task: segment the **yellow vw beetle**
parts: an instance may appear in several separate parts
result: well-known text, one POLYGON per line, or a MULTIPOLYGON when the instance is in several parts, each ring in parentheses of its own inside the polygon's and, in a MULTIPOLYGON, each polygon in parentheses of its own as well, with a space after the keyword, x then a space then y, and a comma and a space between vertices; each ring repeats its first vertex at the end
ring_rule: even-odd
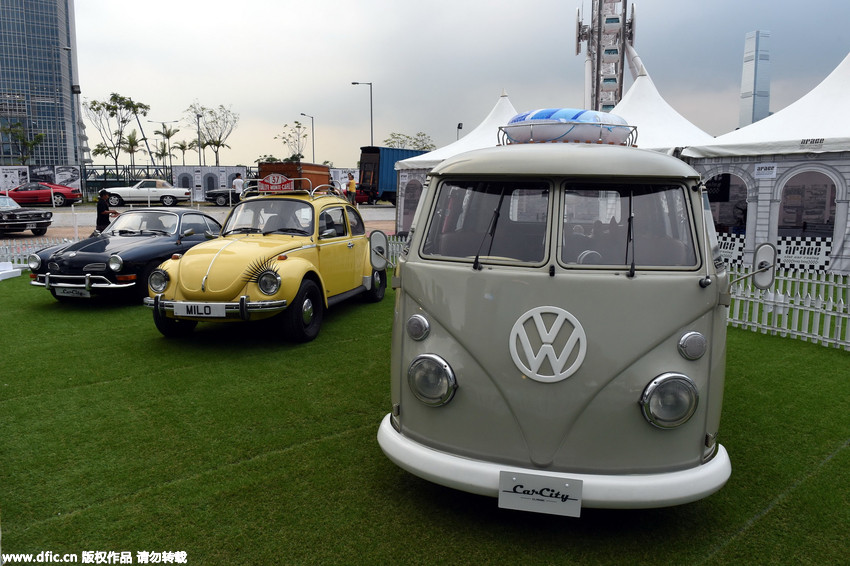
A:
POLYGON ((279 190, 259 193, 237 204, 228 217, 219 237, 199 245, 162 263, 148 278, 149 295, 144 304, 152 309, 155 326, 165 337, 179 337, 191 332, 199 321, 252 321, 279 315, 285 332, 292 341, 301 342, 313 340, 319 333, 325 308, 357 295, 373 302, 382 301, 386 286, 387 236, 378 230, 367 237, 365 224, 358 211, 329 187, 312 190, 292 190, 292 182, 285 182, 279 190))

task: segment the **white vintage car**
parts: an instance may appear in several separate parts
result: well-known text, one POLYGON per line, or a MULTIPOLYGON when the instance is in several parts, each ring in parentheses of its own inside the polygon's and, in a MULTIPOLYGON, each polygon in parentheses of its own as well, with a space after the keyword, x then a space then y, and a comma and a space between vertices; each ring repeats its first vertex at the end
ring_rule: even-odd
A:
POLYGON ((126 203, 144 203, 148 205, 158 202, 165 206, 173 206, 182 201, 188 201, 190 197, 190 189, 174 187, 169 182, 159 179, 145 179, 132 186, 122 187, 111 187, 107 189, 110 194, 108 202, 110 206, 120 206, 126 203))

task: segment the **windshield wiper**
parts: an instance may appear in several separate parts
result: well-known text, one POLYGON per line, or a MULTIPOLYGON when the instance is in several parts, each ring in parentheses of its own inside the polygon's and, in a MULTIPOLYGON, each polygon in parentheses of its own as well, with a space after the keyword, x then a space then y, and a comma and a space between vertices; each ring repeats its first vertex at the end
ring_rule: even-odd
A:
POLYGON ((311 233, 308 231, 300 228, 288 227, 278 228, 263 232, 264 236, 275 232, 308 235, 311 233))
POLYGON ((239 233, 259 233, 261 232, 259 228, 249 227, 242 227, 225 232, 224 235, 234 234, 239 233))
POLYGON ((479 245, 473 264, 473 270, 481 270, 482 268, 480 261, 481 250, 489 234, 490 238, 490 243, 487 252, 489 256, 493 246, 495 230, 500 216, 500 211, 505 195, 505 188, 503 186, 497 206, 494 210, 488 229, 479 245))
POLYGON ((630 191, 629 202, 629 213, 627 235, 627 239, 626 262, 628 263, 629 255, 631 252, 631 260, 628 277, 633 278, 635 275, 635 245, 634 222, 633 199, 633 191, 630 191))

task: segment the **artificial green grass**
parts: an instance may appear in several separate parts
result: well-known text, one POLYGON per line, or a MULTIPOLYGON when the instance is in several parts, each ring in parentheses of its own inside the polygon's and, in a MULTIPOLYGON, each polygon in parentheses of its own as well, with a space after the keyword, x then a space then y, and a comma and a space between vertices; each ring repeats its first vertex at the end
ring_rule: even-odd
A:
POLYGON ((375 439, 378 423, 389 410, 389 360, 393 293, 374 306, 353 301, 330 310, 317 341, 302 345, 286 344, 273 324, 203 324, 186 340, 164 340, 156 330, 148 308, 99 301, 62 305, 22 277, 0 283, 0 333, 4 338, 0 392, 0 523, 4 553, 118 551, 149 551, 186 551, 188 564, 831 564, 846 562, 850 524, 850 353, 812 344, 730 329, 727 380, 721 438, 733 461, 733 477, 721 491, 705 500, 674 508, 636 511, 584 510, 579 520, 497 509, 497 501, 433 485, 400 470, 382 455, 375 439))

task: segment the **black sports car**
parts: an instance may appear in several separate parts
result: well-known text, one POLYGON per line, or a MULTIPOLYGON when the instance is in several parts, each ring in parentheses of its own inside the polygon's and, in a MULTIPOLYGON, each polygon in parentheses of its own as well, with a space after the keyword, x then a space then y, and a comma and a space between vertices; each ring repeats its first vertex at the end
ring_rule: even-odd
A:
POLYGON ((33 285, 47 288, 58 301, 68 298, 90 298, 94 293, 121 292, 141 298, 147 296, 147 278, 151 271, 174 254, 181 254, 193 246, 219 234, 222 226, 212 217, 193 209, 171 209, 158 207, 133 209, 121 214, 101 233, 82 241, 45 248, 29 256, 28 261, 33 285))
POLYGON ((39 236, 44 235, 52 222, 52 212, 26 208, 22 208, 17 202, 10 197, 6 196, 0 196, 0 234, 31 230, 34 235, 39 236))

